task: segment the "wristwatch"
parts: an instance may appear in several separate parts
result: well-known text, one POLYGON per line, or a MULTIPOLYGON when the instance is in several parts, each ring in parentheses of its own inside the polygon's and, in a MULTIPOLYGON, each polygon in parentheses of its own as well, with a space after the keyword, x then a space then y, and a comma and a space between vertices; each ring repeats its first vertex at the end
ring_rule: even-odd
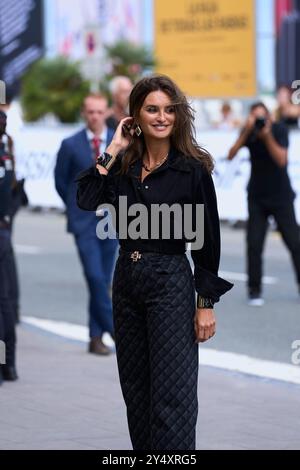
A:
POLYGON ((97 159, 97 163, 108 170, 110 169, 114 162, 116 158, 112 155, 106 152, 103 152, 97 159))
POLYGON ((197 308, 213 309, 214 307, 214 302, 209 298, 207 298, 200 296, 198 293, 197 298, 197 308))

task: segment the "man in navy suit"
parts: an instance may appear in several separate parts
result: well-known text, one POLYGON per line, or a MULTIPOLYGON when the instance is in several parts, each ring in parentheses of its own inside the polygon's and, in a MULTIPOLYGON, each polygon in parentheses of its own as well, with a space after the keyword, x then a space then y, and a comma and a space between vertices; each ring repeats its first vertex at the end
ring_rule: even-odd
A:
POLYGON ((108 103, 104 96, 96 94, 91 94, 84 99, 82 114, 86 122, 86 128, 63 141, 59 150, 55 170, 55 180, 56 188, 66 206, 68 226, 68 232, 73 233, 90 294, 89 305, 89 323, 90 337, 89 352, 100 355, 106 355, 110 353, 110 349, 102 342, 102 333, 107 332, 113 336, 112 303, 109 293, 118 242, 108 238, 104 240, 99 239, 96 234, 96 227, 99 220, 94 213, 80 210, 76 203, 76 185, 74 181, 78 173, 92 165, 99 154, 106 149, 113 136, 114 131, 105 125, 108 103))

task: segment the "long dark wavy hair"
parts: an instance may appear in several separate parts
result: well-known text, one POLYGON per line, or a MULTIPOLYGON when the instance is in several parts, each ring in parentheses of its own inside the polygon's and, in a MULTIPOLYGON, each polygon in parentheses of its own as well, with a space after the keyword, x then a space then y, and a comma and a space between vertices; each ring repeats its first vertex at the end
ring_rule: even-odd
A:
MULTIPOLYGON (((214 165, 212 157, 206 150, 199 146, 195 139, 194 112, 183 93, 173 81, 169 77, 162 75, 154 75, 141 79, 134 87, 129 98, 129 113, 138 124, 139 113, 148 94, 155 91, 161 91, 165 93, 169 96, 174 107, 176 116, 174 128, 171 137, 171 146, 181 153, 184 158, 194 158, 200 161, 210 173, 213 171, 214 165)), ((145 141, 142 133, 139 137, 134 136, 122 160, 122 166, 121 173, 126 174, 130 165, 142 157, 145 151, 145 141)))

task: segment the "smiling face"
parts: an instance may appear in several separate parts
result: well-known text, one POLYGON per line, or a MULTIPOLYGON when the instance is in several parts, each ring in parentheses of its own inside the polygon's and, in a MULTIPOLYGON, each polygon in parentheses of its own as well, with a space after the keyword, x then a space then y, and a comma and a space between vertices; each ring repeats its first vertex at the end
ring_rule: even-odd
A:
POLYGON ((151 92, 146 96, 137 120, 144 134, 144 138, 165 139, 169 139, 173 130, 176 118, 175 108, 170 97, 161 90, 151 92))

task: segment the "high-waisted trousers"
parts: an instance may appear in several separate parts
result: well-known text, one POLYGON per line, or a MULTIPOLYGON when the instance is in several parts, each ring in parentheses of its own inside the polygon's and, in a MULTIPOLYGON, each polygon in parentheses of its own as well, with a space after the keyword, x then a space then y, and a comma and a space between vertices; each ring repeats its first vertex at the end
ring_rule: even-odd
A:
POLYGON ((197 392, 198 370, 198 345, 195 340, 194 324, 195 308, 195 294, 193 276, 189 262, 184 253, 175 255, 151 253, 142 253, 141 258, 134 262, 129 253, 121 250, 116 265, 113 282, 113 309, 117 360, 121 387, 126 406, 129 431, 132 444, 134 450, 194 450, 198 409, 197 392))

